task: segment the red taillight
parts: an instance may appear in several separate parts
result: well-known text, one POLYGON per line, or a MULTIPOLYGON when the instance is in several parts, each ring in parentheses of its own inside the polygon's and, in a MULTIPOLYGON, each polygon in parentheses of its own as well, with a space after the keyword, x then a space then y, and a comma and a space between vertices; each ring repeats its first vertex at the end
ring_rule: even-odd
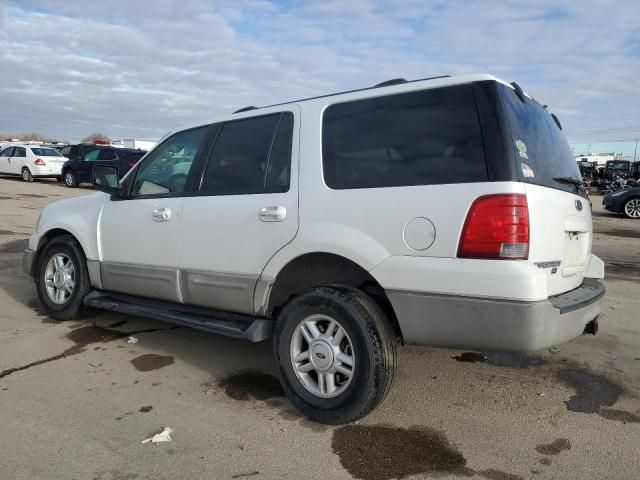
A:
POLYGON ((45 162, 41 159, 39 158, 37 159, 36 159, 34 163, 36 164, 34 165, 45 166, 46 166, 45 162))
POLYGON ((462 233, 458 250, 458 257, 490 259, 527 259, 529 244, 529 221, 527 200, 525 195, 519 194, 499 194, 484 196, 476 199, 469 210, 462 233))

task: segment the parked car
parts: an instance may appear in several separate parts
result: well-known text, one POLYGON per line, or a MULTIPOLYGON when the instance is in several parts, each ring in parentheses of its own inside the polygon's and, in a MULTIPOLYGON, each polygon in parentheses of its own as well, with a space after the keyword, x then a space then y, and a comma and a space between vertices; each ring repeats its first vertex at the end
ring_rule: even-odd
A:
POLYGON ((636 219, 640 219, 640 188, 638 185, 633 187, 606 194, 603 198, 603 207, 607 210, 616 213, 623 214, 630 218, 636 219))
POLYGON ((81 183, 91 183, 92 179, 93 169, 96 165, 108 165, 113 166, 117 169, 120 176, 124 176, 137 162, 147 152, 139 149, 115 148, 110 146, 90 144, 82 144, 78 145, 69 145, 62 148, 60 153, 69 159, 64 165, 62 173, 65 185, 72 188, 76 187, 81 183))
POLYGON ((563 343, 585 332, 595 333, 603 294, 604 263, 591 253, 592 220, 576 163, 561 131, 559 121, 515 84, 509 85, 487 74, 408 81, 397 80, 370 88, 260 108, 245 108, 217 122, 175 132, 164 139, 122 179, 114 166, 96 166, 94 185, 104 192, 53 202, 44 209, 24 256, 24 270, 35 278, 38 295, 52 318, 74 319, 91 307, 146 316, 252 341, 273 338, 274 353, 285 392, 300 410, 317 422, 346 423, 366 415, 386 397, 396 369, 396 342, 479 351, 532 351, 563 343))
POLYGON ((604 168, 603 177, 608 180, 611 180, 614 176, 618 175, 629 176, 632 172, 632 162, 623 160, 614 160, 610 161, 607 161, 604 168))
POLYGON ((40 146, 20 145, 18 146, 8 146, 0 151, 0 174, 5 174, 19 176, 26 182, 31 182, 36 178, 54 178, 61 179, 62 166, 66 159, 55 149, 40 146))

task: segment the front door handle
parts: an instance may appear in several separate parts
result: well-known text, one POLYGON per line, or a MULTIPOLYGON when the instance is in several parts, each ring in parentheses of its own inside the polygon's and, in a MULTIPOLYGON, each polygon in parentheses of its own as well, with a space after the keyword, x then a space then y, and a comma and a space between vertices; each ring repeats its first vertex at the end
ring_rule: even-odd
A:
POLYGON ((286 208, 283 206, 268 206, 270 207, 265 207, 260 210, 259 215, 260 220, 264 222, 278 222, 283 221, 286 217, 286 208))
POLYGON ((169 208, 158 208, 153 211, 152 216, 153 220, 157 222, 165 222, 169 220, 171 216, 171 209, 169 208))

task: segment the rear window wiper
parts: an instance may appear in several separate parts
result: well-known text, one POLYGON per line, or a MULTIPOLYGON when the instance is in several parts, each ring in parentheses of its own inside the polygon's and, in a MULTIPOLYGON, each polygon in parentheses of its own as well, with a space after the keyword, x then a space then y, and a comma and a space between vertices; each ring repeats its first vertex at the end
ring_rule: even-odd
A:
POLYGON ((570 184, 575 185, 579 187, 583 186, 584 182, 580 179, 576 177, 554 177, 553 180, 559 183, 570 184))

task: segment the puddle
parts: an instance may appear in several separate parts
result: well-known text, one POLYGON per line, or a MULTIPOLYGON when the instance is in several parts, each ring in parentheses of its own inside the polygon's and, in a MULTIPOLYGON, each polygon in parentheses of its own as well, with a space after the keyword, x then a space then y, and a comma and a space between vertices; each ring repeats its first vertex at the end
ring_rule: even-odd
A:
POLYGON ((87 346, 88 344, 99 343, 104 343, 128 336, 128 334, 121 332, 94 325, 85 326, 77 328, 69 332, 65 337, 78 345, 87 346))
POLYGON ((571 450, 571 442, 567 439, 563 438, 559 438, 548 444, 540 444, 536 447, 536 451, 541 454, 549 456, 552 455, 559 455, 561 452, 571 450))
POLYGON ((332 450, 338 456, 343 467, 355 478, 366 480, 384 480, 399 479, 414 475, 434 473, 438 474, 447 473, 472 476, 474 472, 466 466, 466 460, 460 452, 452 446, 441 432, 425 428, 413 428, 407 429, 385 426, 347 425, 334 430, 332 441, 332 450))
POLYGON ((143 413, 147 413, 151 411, 154 408, 151 406, 144 406, 140 408, 139 411, 143 413))
POLYGON ((493 352, 489 353, 468 352, 464 352, 454 357, 450 357, 458 361, 468 363, 487 363, 500 367, 523 368, 541 365, 546 361, 540 356, 512 353, 493 352))
POLYGON ((5 253, 22 253, 28 246, 28 239, 19 239, 10 241, 0 245, 0 252, 5 253))
POLYGON ((277 397, 283 397, 285 394, 279 381, 276 377, 270 374, 262 372, 250 370, 246 370, 232 375, 219 381, 218 386, 223 389, 226 395, 236 400, 266 400, 277 397))
POLYGON ((623 388, 604 377, 587 371, 574 369, 561 370, 558 374, 558 378, 562 381, 576 390, 576 392, 569 400, 565 402, 568 410, 583 413, 598 413, 602 407, 609 407, 615 404, 623 392, 623 388))
MULTIPOLYGON (((145 372, 156 370, 170 365, 174 363, 174 356, 165 356, 154 354, 144 354, 133 359, 131 362, 138 371, 145 372)), ((125 334, 123 335, 127 336, 130 334, 125 334)))
POLYGON ((606 419, 619 422, 626 423, 640 423, 640 416, 630 412, 622 410, 604 408, 599 411, 599 415, 606 419))

